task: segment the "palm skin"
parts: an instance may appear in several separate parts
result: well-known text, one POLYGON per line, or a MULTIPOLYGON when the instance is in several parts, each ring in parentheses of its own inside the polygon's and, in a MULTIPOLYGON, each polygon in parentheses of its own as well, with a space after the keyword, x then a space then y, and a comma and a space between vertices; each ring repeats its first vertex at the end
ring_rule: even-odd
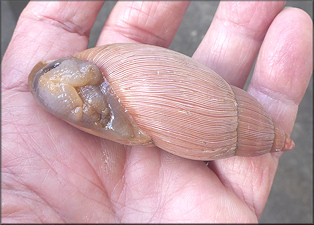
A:
MULTIPOLYGON (((28 5, 21 16, 9 47, 3 59, 2 100, 3 105, 2 124, 2 222, 257 222, 266 203, 281 153, 266 154, 255 158, 234 157, 207 163, 180 158, 155 147, 128 147, 87 134, 74 128, 46 112, 36 103, 27 87, 27 77, 34 64, 41 60, 60 58, 84 50, 87 46, 89 33, 102 2, 35 2, 28 5)), ((232 84, 242 88, 259 50, 260 50, 253 77, 248 89, 251 94, 263 104, 270 114, 289 134, 292 130, 299 104, 310 79, 312 68, 312 22, 308 15, 297 9, 286 9, 280 12, 285 2, 266 3, 248 2, 234 3, 226 2, 220 4, 211 27, 193 57, 204 64, 210 66, 232 84), (246 12, 238 16, 236 21, 229 17, 231 11, 235 6, 246 12), (243 59, 229 60, 239 56, 239 49, 245 53, 243 59), (291 70, 291 62, 299 71, 291 70), (245 16, 251 13, 250 22, 245 16), (291 49, 291 40, 295 48, 291 49), (227 41, 219 43, 221 39, 227 41)), ((120 2, 116 6, 107 21, 100 35, 97 45, 118 42, 136 42, 152 44, 169 47, 189 2, 150 2, 138 3, 120 2)))

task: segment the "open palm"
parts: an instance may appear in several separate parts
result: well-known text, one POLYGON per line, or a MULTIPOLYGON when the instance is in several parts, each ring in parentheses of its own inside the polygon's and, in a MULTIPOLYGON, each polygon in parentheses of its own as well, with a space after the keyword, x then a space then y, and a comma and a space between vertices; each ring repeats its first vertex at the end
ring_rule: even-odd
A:
MULTIPOLYGON (((22 13, 2 64, 2 222, 9 222, 229 222, 257 222, 266 203, 276 170, 280 153, 274 153, 252 158, 234 157, 207 163, 180 158, 155 147, 128 147, 84 133, 44 111, 34 100, 27 86, 27 77, 33 66, 40 60, 55 59, 73 54, 87 48, 89 32, 103 3, 99 2, 31 2, 22 13)), ((248 91, 263 104, 272 117, 289 133, 292 131, 298 108, 309 81, 312 69, 312 22, 309 16, 301 10, 291 8, 283 10, 284 2, 222 2, 208 31, 193 57, 202 63, 212 68, 233 85, 243 87, 257 55, 258 59, 248 91)), ((137 42, 169 47, 190 2, 165 2, 120 2, 116 5, 101 32, 97 45, 120 42, 137 42)))

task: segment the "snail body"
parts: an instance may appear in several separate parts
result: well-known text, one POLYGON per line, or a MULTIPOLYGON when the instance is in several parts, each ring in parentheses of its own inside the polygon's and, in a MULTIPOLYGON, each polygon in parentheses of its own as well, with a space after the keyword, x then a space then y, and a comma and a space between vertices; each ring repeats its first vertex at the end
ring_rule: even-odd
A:
POLYGON ((221 77, 211 69, 184 55, 164 48, 141 44, 112 44, 85 50, 72 56, 49 62, 39 62, 29 75, 29 86, 35 98, 44 108, 58 117, 86 132, 127 145, 153 145, 179 156, 191 159, 202 160, 212 160, 236 155, 243 156, 252 156, 259 155, 269 152, 292 149, 295 143, 277 126, 259 103, 253 97, 243 90, 229 84, 221 77))

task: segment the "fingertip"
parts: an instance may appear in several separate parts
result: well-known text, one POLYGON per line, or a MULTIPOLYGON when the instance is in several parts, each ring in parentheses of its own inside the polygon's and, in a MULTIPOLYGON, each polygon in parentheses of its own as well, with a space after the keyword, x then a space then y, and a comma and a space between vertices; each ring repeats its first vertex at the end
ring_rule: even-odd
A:
POLYGON ((289 134, 292 129, 298 109, 298 105, 301 101, 303 97, 311 77, 313 67, 312 56, 313 46, 312 37, 313 33, 312 28, 312 21, 308 14, 301 9, 293 8, 285 8, 274 20, 267 32, 259 54, 253 76, 247 91, 260 101, 276 122, 289 134))
POLYGON ((295 8, 286 8, 277 16, 271 25, 267 33, 259 55, 259 58, 256 65, 255 75, 252 79, 252 83, 285 95, 297 104, 301 101, 311 76, 312 70, 312 54, 313 48, 312 35, 313 35, 311 18, 303 10, 295 8))
POLYGON ((305 22, 303 23, 305 24, 312 27, 312 19, 310 15, 305 11, 299 8, 293 7, 284 7, 284 8, 280 14, 277 16, 287 16, 292 19, 295 18, 300 18, 297 20, 301 21, 305 22))

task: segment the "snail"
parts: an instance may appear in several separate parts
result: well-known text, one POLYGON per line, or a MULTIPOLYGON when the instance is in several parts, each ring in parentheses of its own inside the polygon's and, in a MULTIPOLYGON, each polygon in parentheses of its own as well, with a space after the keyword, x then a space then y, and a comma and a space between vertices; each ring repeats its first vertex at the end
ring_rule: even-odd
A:
POLYGON ((269 152, 284 151, 294 148, 294 143, 288 136, 271 118, 266 112, 261 104, 245 91, 229 84, 214 71, 191 58, 180 53, 160 47, 142 44, 132 44, 120 43, 91 48, 73 55, 53 61, 41 61, 34 67, 29 76, 29 87, 34 97, 45 109, 59 118, 88 133, 126 145, 137 145, 156 146, 175 155, 190 159, 207 161, 234 156, 255 156, 269 152))

